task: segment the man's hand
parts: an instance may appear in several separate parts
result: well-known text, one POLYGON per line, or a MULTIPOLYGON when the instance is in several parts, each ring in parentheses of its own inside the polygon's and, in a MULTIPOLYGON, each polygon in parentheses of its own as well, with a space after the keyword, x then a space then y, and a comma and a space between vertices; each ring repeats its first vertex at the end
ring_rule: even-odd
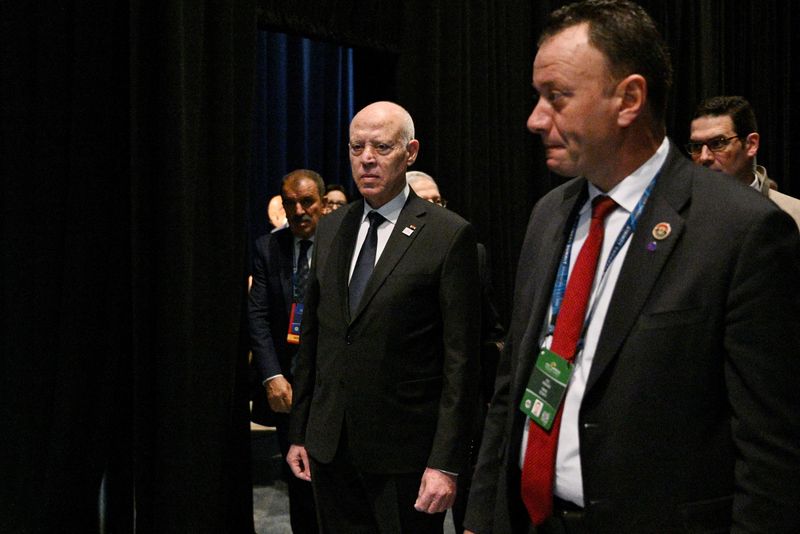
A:
POLYGON ((436 469, 426 468, 423 474, 417 499, 414 506, 417 511, 423 512, 431 514, 445 511, 453 505, 456 494, 456 476, 444 473, 436 469))
POLYGON ((292 444, 287 454, 286 460, 289 465, 292 472, 297 478, 311 482, 311 477, 310 466, 305 446, 292 444))
POLYGON ((281 374, 268 381, 265 385, 269 406, 275 413, 289 413, 292 405, 292 389, 291 385, 281 374))

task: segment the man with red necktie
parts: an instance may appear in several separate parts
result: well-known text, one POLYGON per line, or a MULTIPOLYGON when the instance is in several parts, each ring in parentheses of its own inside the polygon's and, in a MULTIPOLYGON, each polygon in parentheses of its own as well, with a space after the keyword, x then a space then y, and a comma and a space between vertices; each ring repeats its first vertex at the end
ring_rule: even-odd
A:
POLYGON ((528 120, 528 129, 542 138, 549 170, 572 179, 543 197, 533 210, 519 262, 512 316, 465 520, 468 532, 496 534, 730 532, 800 532, 800 399, 795 390, 800 371, 800 240, 792 219, 773 204, 732 181, 689 162, 666 136, 664 116, 671 79, 670 58, 650 16, 639 6, 626 0, 589 0, 560 8, 547 19, 533 67, 533 85, 540 97, 528 120))

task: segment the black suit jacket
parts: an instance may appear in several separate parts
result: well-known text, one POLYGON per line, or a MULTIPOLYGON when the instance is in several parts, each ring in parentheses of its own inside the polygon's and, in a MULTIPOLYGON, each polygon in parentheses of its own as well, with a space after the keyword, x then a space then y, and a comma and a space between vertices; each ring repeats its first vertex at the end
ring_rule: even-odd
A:
MULTIPOLYGON (((772 204, 730 178, 689 163, 673 146, 633 237, 606 315, 579 415, 580 448, 585 503, 592 532, 800 532, 800 398, 796 387, 800 369, 800 240, 791 219, 772 204), (671 225, 671 234, 648 251, 653 226, 664 221, 671 225)), ((523 532, 524 512, 519 495, 519 456, 525 416, 517 409, 537 352, 540 333, 550 301, 556 271, 571 223, 570 216, 586 182, 577 178, 547 194, 534 208, 520 258, 511 326, 498 373, 498 387, 488 418, 465 525, 481 534, 523 532)))
POLYGON ((453 213, 418 198, 412 191, 373 273, 355 315, 350 317, 348 303, 348 273, 363 210, 363 201, 355 202, 323 218, 317 228, 315 252, 308 286, 294 389, 295 400, 289 434, 292 443, 302 444, 317 461, 326 463, 332 460, 339 444, 342 428, 346 426, 349 448, 364 471, 383 474, 421 472, 426 466, 457 473, 464 466, 477 393, 477 360, 479 348, 480 302, 475 236, 471 225, 453 213))
POLYGON ((276 414, 270 410, 262 383, 265 379, 282 373, 291 383, 291 361, 297 350, 297 345, 286 343, 292 299, 292 282, 294 243, 293 235, 289 227, 260 237, 256 240, 252 273, 253 279, 248 302, 248 318, 252 355, 252 366, 255 372, 255 381, 253 397, 252 421, 272 426, 277 423, 276 414))

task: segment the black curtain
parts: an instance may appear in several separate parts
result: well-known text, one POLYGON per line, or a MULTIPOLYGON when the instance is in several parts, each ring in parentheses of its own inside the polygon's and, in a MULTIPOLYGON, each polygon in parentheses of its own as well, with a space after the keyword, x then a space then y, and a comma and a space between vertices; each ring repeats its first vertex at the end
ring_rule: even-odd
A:
POLYGON ((515 267, 531 206, 554 185, 543 164, 540 146, 526 131, 525 123, 531 108, 531 66, 534 41, 532 26, 537 2, 514 0, 506 2, 462 2, 447 0, 431 3, 420 0, 405 1, 404 21, 406 30, 397 68, 397 99, 412 113, 420 142, 420 156, 413 167, 433 175, 449 202, 448 207, 472 222, 477 228, 479 241, 486 245, 492 264, 492 277, 503 317, 507 322, 515 267))
POLYGON ((173 0, 162 2, 134 2, 131 7, 131 230, 130 234, 132 313, 134 464, 137 532, 245 532, 252 529, 252 508, 247 465, 249 430, 245 376, 246 352, 242 339, 242 311, 245 303, 247 186, 252 133, 252 112, 256 27, 255 6, 242 1, 191 3, 173 0))
POLYGON ((130 156, 128 137, 128 47, 126 6, 109 3, 93 5, 65 2, 58 5, 47 3, 3 4, 0 20, 2 80, 0 91, 2 162, 2 300, 1 439, 0 532, 96 532, 100 481, 111 456, 111 444, 130 421, 130 389, 124 379, 134 350, 131 343, 130 156))
POLYGON ((176 0, 155 3, 73 2, 3 4, 0 100, 3 155, 2 278, 2 468, 0 532, 98 532, 98 497, 103 476, 106 472, 106 532, 252 532, 246 392, 240 383, 246 361, 240 320, 245 294, 247 176, 251 138, 256 26, 255 5, 245 2, 186 3, 176 0))

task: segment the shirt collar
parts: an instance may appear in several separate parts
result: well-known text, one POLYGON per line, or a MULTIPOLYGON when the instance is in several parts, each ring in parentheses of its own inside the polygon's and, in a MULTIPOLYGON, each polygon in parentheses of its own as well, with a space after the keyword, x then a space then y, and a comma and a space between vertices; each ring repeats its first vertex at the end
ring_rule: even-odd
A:
POLYGON ((299 248, 301 240, 306 240, 310 241, 313 246, 314 238, 314 237, 313 233, 310 237, 306 238, 301 238, 293 235, 293 243, 295 247, 299 248))
POLYGON ((588 183, 589 201, 581 210, 582 212, 591 206, 591 201, 598 195, 607 194, 620 206, 630 213, 634 211, 636 206, 650 182, 663 166, 667 158, 669 150, 669 139, 665 137, 658 149, 647 161, 619 183, 607 193, 604 193, 592 184, 588 183))
POLYGON ((407 184, 398 195, 388 202, 377 209, 373 210, 365 200, 363 204, 364 209, 361 221, 363 223, 369 212, 376 211, 387 220, 394 225, 399 217, 400 213, 408 198, 410 189, 407 184))

